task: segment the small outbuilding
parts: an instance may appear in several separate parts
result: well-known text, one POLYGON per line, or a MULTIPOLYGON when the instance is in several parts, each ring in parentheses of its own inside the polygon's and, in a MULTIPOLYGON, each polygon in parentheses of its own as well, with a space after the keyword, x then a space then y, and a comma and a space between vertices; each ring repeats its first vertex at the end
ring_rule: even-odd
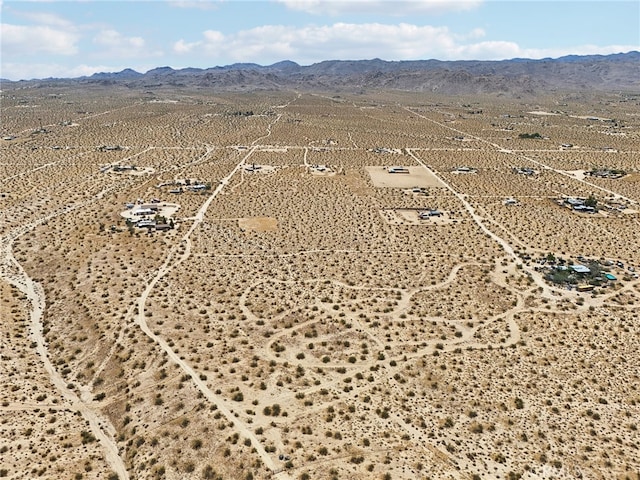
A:
POLYGON ((574 205, 573 208, 574 211, 580 212, 593 213, 595 212, 595 208, 591 206, 583 205, 574 205))
POLYGON ((423 211, 419 212, 418 217, 419 215, 419 219, 427 219, 433 217, 440 217, 444 214, 442 212, 436 209, 432 209, 432 210, 423 211))
POLYGON ((137 222, 136 226, 140 228, 146 228, 151 229, 156 227, 156 223, 154 221, 150 220, 142 220, 138 222, 137 222))
POLYGON ((587 274, 591 273, 591 269, 588 267, 584 265, 578 264, 573 264, 575 265, 571 265, 571 269, 575 272, 581 274, 587 274))

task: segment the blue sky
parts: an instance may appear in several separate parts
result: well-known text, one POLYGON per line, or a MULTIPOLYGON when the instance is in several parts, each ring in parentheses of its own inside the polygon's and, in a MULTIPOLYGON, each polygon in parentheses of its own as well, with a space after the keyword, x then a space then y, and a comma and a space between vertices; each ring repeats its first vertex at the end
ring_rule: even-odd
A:
POLYGON ((103 71, 113 72, 128 68, 143 72, 159 66, 203 68, 240 62, 249 62, 267 65, 286 59, 305 65, 325 60, 352 60, 378 58, 389 60, 439 59, 444 60, 530 58, 558 57, 569 54, 606 54, 640 50, 640 1, 446 0, 353 0, 349 1, 325 0, 171 0, 121 1, 87 0, 66 1, 48 0, 0 0, 0 36, 1 50, 0 77, 14 80, 53 77, 75 77, 103 71))

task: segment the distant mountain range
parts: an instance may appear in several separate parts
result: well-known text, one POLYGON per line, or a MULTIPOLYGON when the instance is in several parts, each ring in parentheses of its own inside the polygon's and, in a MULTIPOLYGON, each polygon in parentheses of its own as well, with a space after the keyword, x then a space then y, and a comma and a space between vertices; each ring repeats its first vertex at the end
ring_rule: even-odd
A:
POLYGON ((304 67, 292 61, 283 61, 267 66, 250 63, 241 63, 204 69, 196 68, 174 69, 170 67, 155 68, 143 74, 130 69, 112 73, 97 73, 90 76, 71 79, 49 79, 20 81, 40 84, 119 85, 131 88, 151 89, 184 87, 218 91, 249 91, 294 89, 304 91, 350 91, 393 90, 431 92, 450 94, 494 93, 501 94, 534 94, 552 91, 640 91, 640 52, 632 52, 608 55, 567 56, 554 59, 548 58, 539 60, 517 59, 498 61, 442 61, 438 60, 386 61, 378 59, 351 61, 325 61, 304 67))

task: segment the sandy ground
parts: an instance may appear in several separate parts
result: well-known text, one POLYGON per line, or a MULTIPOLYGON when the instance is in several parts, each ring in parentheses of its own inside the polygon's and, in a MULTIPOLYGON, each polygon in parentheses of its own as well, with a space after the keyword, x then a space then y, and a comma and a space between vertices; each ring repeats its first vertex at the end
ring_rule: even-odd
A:
POLYGON ((10 109, 2 128, 17 138, 2 143, 3 158, 21 159, 0 167, 0 292, 1 340, 0 473, 7 478, 196 478, 402 478, 638 478, 639 370, 640 236, 636 179, 639 125, 628 119, 624 136, 596 134, 589 124, 594 108, 599 118, 625 118, 629 103, 617 96, 570 102, 552 97, 537 99, 535 105, 478 97, 483 114, 466 117, 458 99, 441 98, 427 106, 423 95, 391 93, 336 102, 330 96, 276 93, 219 97, 219 106, 182 101, 143 103, 135 96, 74 92, 81 105, 53 105, 45 90, 31 101, 51 131, 35 136, 25 109, 10 109), (180 194, 181 228, 151 236, 125 229, 121 206, 133 199, 167 196, 158 186, 189 177, 211 185, 211 190, 180 194), (616 278, 585 293, 547 282, 540 259, 554 257, 573 264, 596 259, 616 278), (579 215, 556 203, 558 198, 591 196, 604 205, 613 195, 625 214, 579 215), (104 175, 99 165, 134 163, 154 175, 104 175), (584 176, 594 165, 626 169, 632 175, 616 180, 584 176), (246 118, 224 115, 230 104, 243 111, 278 111, 246 118), (550 140, 519 140, 517 133, 538 132, 550 140), (560 102, 568 115, 539 115, 560 102), (419 212, 437 208, 443 216, 420 220, 419 212), (391 163, 408 167, 410 174, 388 174, 391 163), (124 145, 123 151, 96 151, 95 145, 124 145), (453 173, 460 164, 476 169, 472 176, 453 173), (515 174, 514 167, 536 169, 534 177, 515 174), (73 119, 73 130, 55 123, 60 117, 73 119), (581 149, 558 151, 558 143, 581 145, 581 149), (160 127, 170 117, 181 131, 160 127), (518 207, 503 205, 510 196, 518 199, 518 207))
POLYGON ((243 230, 249 230, 259 232, 276 231, 278 227, 277 219, 269 217, 252 217, 250 218, 242 218, 238 220, 239 227, 243 230))
POLYGON ((441 187, 443 186, 440 180, 429 172, 417 167, 407 167, 408 173, 389 173, 388 167, 366 167, 369 174, 375 187, 400 188, 427 187, 441 187))

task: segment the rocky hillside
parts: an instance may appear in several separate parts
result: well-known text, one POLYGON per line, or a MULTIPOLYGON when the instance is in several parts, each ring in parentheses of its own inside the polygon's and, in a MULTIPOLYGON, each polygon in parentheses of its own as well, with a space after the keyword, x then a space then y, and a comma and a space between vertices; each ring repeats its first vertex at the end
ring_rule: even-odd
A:
POLYGON ((376 89, 464 94, 488 93, 505 94, 536 94, 554 91, 640 91, 640 51, 609 55, 573 56, 542 60, 517 59, 498 61, 449 61, 429 60, 407 61, 385 61, 378 59, 354 61, 325 61, 307 66, 302 66, 290 61, 284 61, 268 66, 247 63, 203 69, 189 68, 176 70, 169 67, 156 68, 143 74, 130 69, 115 73, 98 73, 91 76, 65 80, 49 79, 30 82, 118 85, 132 88, 153 89, 164 87, 192 87, 222 91, 243 91, 293 89, 305 91, 368 91, 376 89))

